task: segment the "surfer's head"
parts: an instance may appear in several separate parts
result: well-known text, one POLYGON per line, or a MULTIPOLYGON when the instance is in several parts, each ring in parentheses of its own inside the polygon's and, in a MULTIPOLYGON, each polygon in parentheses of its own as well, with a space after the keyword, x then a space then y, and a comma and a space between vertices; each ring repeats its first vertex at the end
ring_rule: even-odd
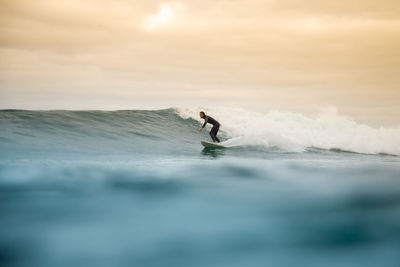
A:
POLYGON ((200 118, 204 118, 205 116, 205 115, 204 111, 200 111, 200 118))

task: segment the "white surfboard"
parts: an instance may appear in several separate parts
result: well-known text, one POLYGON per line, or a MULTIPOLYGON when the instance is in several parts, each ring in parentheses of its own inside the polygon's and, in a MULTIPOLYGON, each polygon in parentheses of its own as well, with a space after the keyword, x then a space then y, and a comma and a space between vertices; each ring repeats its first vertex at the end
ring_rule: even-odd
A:
POLYGON ((221 145, 209 142, 203 141, 201 141, 201 144, 206 148, 227 148, 221 145))

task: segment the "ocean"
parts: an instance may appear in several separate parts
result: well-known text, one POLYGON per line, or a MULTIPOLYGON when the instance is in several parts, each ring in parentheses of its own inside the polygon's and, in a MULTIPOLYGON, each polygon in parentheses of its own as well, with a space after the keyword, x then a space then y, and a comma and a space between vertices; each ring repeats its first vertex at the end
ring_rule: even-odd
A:
POLYGON ((198 115, 199 109, 173 108, 161 110, 80 111, 57 110, 53 111, 0 110, 0 266, 38 266, 42 267, 89 266, 339 266, 399 266, 400 259, 400 127, 373 127, 339 114, 332 108, 312 116, 296 113, 276 111, 261 113, 241 109, 217 108, 204 110, 222 124, 219 135, 227 149, 203 149, 200 140, 210 141, 209 130, 200 132, 201 121, 198 115))

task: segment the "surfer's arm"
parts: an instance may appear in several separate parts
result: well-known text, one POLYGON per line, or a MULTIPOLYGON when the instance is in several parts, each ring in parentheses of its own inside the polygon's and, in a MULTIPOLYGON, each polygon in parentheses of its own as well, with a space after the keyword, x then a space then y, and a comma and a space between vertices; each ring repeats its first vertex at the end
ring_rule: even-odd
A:
POLYGON ((205 127, 208 122, 208 118, 206 116, 204 123, 201 128, 202 129, 205 127))
POLYGON ((202 129, 205 127, 208 122, 208 116, 205 116, 204 119, 204 123, 201 128, 202 129))

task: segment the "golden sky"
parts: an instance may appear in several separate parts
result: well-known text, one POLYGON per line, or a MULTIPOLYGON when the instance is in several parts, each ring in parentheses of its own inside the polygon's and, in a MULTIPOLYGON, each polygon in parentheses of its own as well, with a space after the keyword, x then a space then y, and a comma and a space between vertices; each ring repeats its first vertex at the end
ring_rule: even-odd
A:
POLYGON ((145 108, 230 106, 266 110, 277 109, 291 111, 311 112, 329 106, 336 106, 341 113, 375 124, 400 124, 400 0, 354 0, 350 1, 312 0, 190 0, 186 1, 70 0, 0 0, 0 108, 49 109, 126 109, 145 108))

